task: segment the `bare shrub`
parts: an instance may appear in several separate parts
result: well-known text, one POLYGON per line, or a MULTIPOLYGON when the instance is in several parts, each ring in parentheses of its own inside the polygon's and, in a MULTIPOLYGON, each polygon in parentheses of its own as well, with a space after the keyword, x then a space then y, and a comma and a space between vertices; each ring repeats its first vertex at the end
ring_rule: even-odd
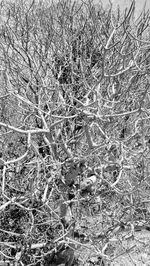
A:
POLYGON ((114 242, 120 241, 120 247, 129 232, 133 237, 137 229, 148 228, 149 212, 149 143, 150 139, 149 128, 149 73, 150 67, 149 58, 150 54, 149 43, 149 12, 143 11, 138 19, 134 20, 134 0, 129 10, 113 13, 111 6, 105 9, 100 5, 96 5, 90 0, 81 3, 63 0, 56 3, 43 1, 27 1, 19 0, 14 2, 1 2, 1 7, 0 46, 1 55, 0 82, 0 112, 1 140, 0 169, 1 173, 0 220, 0 228, 1 244, 0 258, 2 262, 7 261, 21 265, 104 265, 114 260, 116 255, 114 242))

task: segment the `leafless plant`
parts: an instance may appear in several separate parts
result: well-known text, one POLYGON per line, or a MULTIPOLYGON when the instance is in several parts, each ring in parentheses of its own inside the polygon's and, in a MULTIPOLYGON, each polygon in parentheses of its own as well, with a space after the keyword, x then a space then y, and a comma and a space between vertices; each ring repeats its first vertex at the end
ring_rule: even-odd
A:
MULTIPOLYGON (((150 100, 149 91, 150 52, 149 11, 143 11, 137 20, 134 19, 135 0, 131 4, 130 8, 123 13, 119 10, 114 14, 111 4, 106 10, 103 6, 94 4, 91 0, 78 2, 74 1, 61 0, 57 2, 31 1, 18 0, 14 2, 1 2, 1 12, 2 16, 0 30, 0 60, 1 64, 0 73, 0 114, 1 140, 0 169, 1 173, 0 220, 1 249, 0 254, 1 261, 7 260, 25 265, 58 265, 62 262, 66 265, 73 265, 75 250, 86 249, 90 248, 96 256, 95 263, 104 260, 113 260, 114 256, 108 249, 114 234, 119 233, 127 226, 131 225, 131 234, 135 231, 138 220, 142 219, 146 225, 149 214, 145 207, 145 202, 148 202, 149 180, 149 104, 150 100), (89 214, 92 220, 92 225, 88 219, 89 214), (140 207, 142 214, 138 211, 140 207)), ((79 257, 80 265, 85 265, 85 261, 79 257)))

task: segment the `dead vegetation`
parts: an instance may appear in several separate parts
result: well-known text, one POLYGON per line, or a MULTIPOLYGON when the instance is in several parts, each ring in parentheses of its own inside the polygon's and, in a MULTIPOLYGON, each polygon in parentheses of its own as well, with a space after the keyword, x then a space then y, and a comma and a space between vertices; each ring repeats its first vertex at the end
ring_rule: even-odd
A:
MULTIPOLYGON (((5 265, 55 265, 121 265, 116 259, 125 255, 131 261, 131 265, 138 265, 132 257, 132 250, 141 253, 148 243, 143 242, 143 246, 138 247, 137 231, 149 230, 150 202, 149 158, 150 136, 149 128, 150 100, 149 78, 150 64, 150 48, 149 11, 142 11, 138 19, 134 19, 135 0, 131 4, 129 10, 113 13, 111 5, 105 9, 100 5, 96 5, 90 0, 80 2, 63 0, 56 2, 18 0, 14 2, 1 2, 0 43, 0 118, 0 175, 1 179, 0 192, 0 264, 5 265)), ((142 255, 148 260, 148 250, 142 255)))

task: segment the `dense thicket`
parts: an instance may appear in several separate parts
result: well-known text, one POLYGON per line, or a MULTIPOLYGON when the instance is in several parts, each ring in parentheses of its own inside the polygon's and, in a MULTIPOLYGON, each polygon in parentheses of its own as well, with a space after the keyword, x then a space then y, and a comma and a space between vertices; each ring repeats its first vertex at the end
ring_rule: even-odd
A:
POLYGON ((134 17, 135 2, 133 1, 130 8, 123 13, 119 10, 114 13, 111 6, 105 9, 89 0, 80 2, 63 0, 56 2, 18 0, 13 2, 1 2, 0 43, 0 172, 1 179, 0 190, 0 259, 1 263, 5 261, 19 265, 101 265, 114 260, 114 248, 111 240, 115 234, 116 239, 126 230, 132 233, 137 227, 137 223, 141 220, 143 226, 148 228, 149 212, 148 204, 149 200, 149 155, 150 135, 149 131, 150 97, 149 83, 150 59, 150 49, 149 12, 143 11, 136 21, 134 17))

